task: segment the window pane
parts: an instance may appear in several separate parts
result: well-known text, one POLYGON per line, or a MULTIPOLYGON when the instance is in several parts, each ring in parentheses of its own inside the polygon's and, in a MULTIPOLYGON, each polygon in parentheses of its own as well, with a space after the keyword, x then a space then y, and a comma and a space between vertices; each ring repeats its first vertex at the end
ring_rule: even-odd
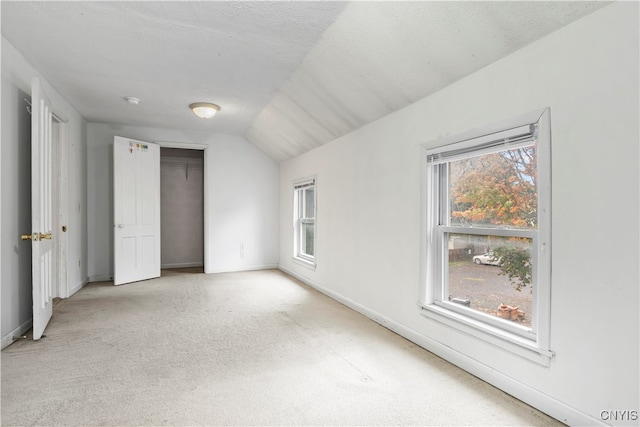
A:
POLYGON ((304 191, 305 203, 305 208, 304 217, 307 218, 314 218, 315 216, 314 195, 314 188, 309 188, 304 191))
POLYGON ((306 255, 314 256, 314 225, 312 222, 311 224, 305 223, 303 226, 304 237, 303 242, 304 247, 303 248, 303 253, 308 254, 306 255))
POLYGON ((528 238, 485 236, 448 233, 448 299, 477 311, 494 316, 502 317, 524 326, 530 327, 532 323, 532 269, 531 260, 532 240, 528 238))
POLYGON ((449 162, 449 192, 451 225, 495 227, 502 226, 533 229, 537 227, 537 197, 536 176, 537 162, 536 149, 535 145, 449 162))
POLYGON ((295 206, 297 218, 303 218, 304 209, 302 201, 303 201, 304 190, 296 190, 296 200, 295 198, 296 208, 295 206))

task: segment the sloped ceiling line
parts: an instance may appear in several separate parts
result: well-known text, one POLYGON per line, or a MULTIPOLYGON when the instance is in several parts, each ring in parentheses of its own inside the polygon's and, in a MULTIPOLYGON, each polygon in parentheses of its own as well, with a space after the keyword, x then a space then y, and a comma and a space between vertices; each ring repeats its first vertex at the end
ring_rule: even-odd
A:
POLYGON ((319 142, 324 144, 421 99, 606 4, 593 2, 355 2, 349 4, 308 53, 301 64, 257 117, 245 137, 279 161, 300 155, 319 142), (292 147, 291 137, 297 137, 291 156, 285 159, 277 148, 279 144, 292 147), (284 120, 283 117, 303 118, 311 116, 314 120, 284 120), (316 129, 317 134, 310 136, 302 126, 316 129), (282 99, 293 100, 284 107, 282 99))
POLYGON ((344 135, 419 100, 603 6, 609 2, 579 2, 375 1, 336 2, 332 1, 212 1, 50 2, 0 1, 2 34, 89 122, 189 130, 243 136, 280 163, 344 135), (223 108, 213 120, 200 120, 187 107, 198 100, 219 103, 223 108), (127 95, 143 99, 138 106, 130 106, 122 100, 127 95))

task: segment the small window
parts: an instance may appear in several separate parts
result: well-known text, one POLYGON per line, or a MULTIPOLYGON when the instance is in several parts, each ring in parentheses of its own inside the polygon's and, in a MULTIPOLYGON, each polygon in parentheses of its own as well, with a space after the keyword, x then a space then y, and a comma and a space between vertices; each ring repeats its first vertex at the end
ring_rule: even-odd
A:
POLYGON ((550 297, 550 143, 547 109, 450 139, 447 144, 425 150, 424 164, 425 212, 422 305, 427 314, 452 326, 488 335, 535 350, 548 356, 550 297))
POLYGON ((306 265, 315 267, 316 204, 316 177, 294 182, 294 259, 301 262, 306 265))

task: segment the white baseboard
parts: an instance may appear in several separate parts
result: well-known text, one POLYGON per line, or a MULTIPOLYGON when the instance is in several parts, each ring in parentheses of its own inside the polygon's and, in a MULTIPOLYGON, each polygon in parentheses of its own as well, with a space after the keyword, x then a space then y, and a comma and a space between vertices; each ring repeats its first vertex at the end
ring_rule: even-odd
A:
POLYGON ((73 295, 89 283, 90 279, 87 277, 80 282, 78 283, 72 288, 69 291, 67 298, 73 295))
POLYGON ((278 266, 279 269, 329 297, 354 310, 383 326, 479 378, 556 419, 568 425, 593 426, 606 426, 604 422, 588 415, 556 399, 526 385, 490 367, 420 333, 374 311, 319 284, 314 281, 283 266, 278 266))
POLYGON ((88 283, 96 282, 111 281, 113 280, 113 277, 109 275, 95 275, 93 276, 89 276, 88 281, 88 283))
POLYGON ((198 267, 203 267, 203 262, 191 262, 189 263, 177 263, 163 264, 161 265, 161 269, 185 268, 198 267))
POLYGON ((14 337, 20 336, 24 334, 32 328, 32 319, 30 319, 12 331, 6 335, 2 337, 1 342, 1 349, 3 349, 11 344, 15 341, 14 337))
POLYGON ((237 266, 212 270, 208 271, 204 270, 206 274, 227 273, 232 272, 251 271, 258 270, 277 269, 279 268, 278 264, 267 264, 263 265, 259 265, 249 266, 237 267, 237 266))

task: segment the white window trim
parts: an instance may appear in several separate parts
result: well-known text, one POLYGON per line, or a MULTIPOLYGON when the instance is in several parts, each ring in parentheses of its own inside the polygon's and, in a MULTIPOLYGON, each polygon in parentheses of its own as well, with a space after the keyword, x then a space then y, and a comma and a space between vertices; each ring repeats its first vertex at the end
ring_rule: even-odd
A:
POLYGON ((317 214, 318 210, 317 203, 317 178, 315 175, 295 180, 293 183, 294 196, 293 203, 293 232, 294 236, 293 253, 293 261, 298 264, 306 267, 315 270, 316 264, 315 256, 317 245, 317 214), (314 256, 309 256, 308 254, 300 253, 301 240, 301 229, 298 225, 299 217, 298 208, 299 210, 298 191, 299 189, 310 186, 314 186, 314 192, 314 256))
MULTIPOLYGON (((463 133, 429 142, 422 146, 421 204, 422 212, 420 291, 418 304, 422 314, 445 325, 545 366, 549 365, 553 353, 550 348, 551 265, 551 152, 550 112, 548 108, 539 110, 463 133), (439 272, 443 270, 441 244, 437 239, 435 228, 439 214, 438 203, 432 203, 438 196, 438 184, 433 175, 437 169, 434 164, 444 163, 455 159, 457 151, 500 139, 511 138, 511 144, 531 125, 537 125, 538 187, 538 226, 536 232, 510 230, 507 235, 520 234, 524 237, 533 237, 535 287, 534 292, 534 323, 530 331, 517 325, 510 325, 480 314, 476 315, 456 304, 436 300, 434 291, 439 272), (450 152, 443 158, 439 158, 441 152, 450 152)), ((499 235, 504 233, 501 229, 487 228, 464 228, 465 233, 486 234, 489 229, 491 234, 499 235)), ((481 150, 479 155, 496 149, 498 145, 481 150)), ((453 232, 461 232, 460 227, 451 227, 453 232)))

